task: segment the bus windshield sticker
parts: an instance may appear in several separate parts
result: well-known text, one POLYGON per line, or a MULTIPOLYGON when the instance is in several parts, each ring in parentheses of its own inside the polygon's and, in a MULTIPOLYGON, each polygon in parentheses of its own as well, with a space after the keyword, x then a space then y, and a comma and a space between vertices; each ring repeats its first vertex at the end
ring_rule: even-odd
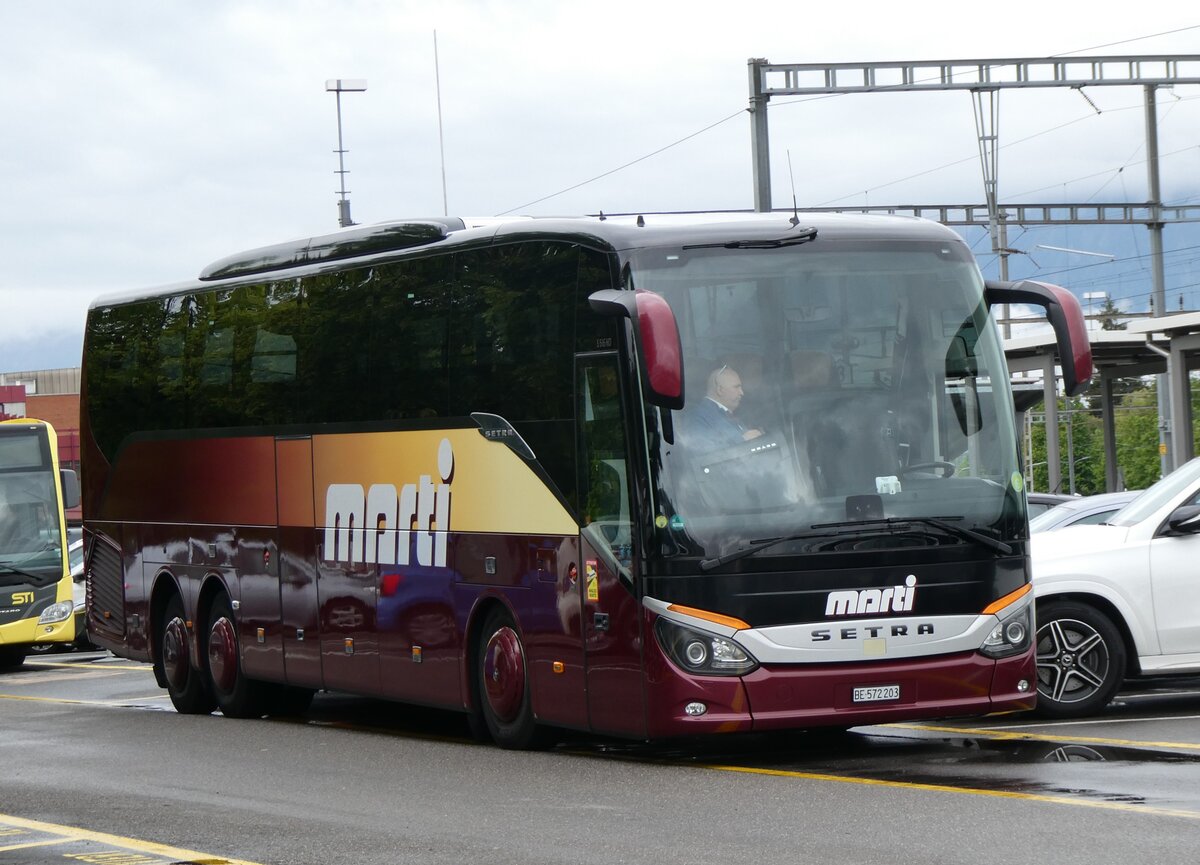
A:
POLYGON ((587 560, 585 566, 587 597, 588 601, 599 601, 598 573, 598 564, 597 560, 587 560))

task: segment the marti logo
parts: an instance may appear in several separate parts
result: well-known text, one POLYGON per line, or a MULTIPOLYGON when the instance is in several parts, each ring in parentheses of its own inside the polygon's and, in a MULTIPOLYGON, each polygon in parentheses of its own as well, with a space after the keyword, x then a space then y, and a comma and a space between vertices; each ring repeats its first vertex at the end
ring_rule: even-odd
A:
POLYGON ((904 584, 886 588, 877 588, 831 592, 827 597, 825 616, 843 616, 912 611, 917 581, 916 575, 909 574, 904 584))
POLYGON ((444 438, 438 447, 437 462, 440 484, 429 475, 421 475, 416 483, 405 484, 398 490, 394 484, 373 484, 365 491, 360 484, 331 484, 327 486, 323 561, 356 564, 410 564, 412 536, 416 535, 416 564, 445 568, 451 505, 451 483, 454 467, 454 456, 450 441, 444 438))

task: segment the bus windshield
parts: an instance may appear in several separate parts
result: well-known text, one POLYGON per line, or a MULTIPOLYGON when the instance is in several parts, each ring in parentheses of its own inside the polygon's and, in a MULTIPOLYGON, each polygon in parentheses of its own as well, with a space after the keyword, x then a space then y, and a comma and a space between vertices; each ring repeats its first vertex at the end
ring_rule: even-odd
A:
POLYGON ((634 286, 661 294, 678 320, 684 359, 685 407, 671 416, 672 433, 653 447, 657 520, 668 556, 717 558, 761 545, 761 559, 807 552, 957 544, 1023 534, 1024 516, 1011 399, 1002 351, 984 303, 982 279, 966 248, 954 242, 824 241, 775 249, 685 248, 641 250, 630 261, 634 286))
POLYGON ((43 438, 36 429, 16 429, 0 434, 0 585, 34 584, 45 585, 61 579, 63 570, 61 540, 62 534, 54 472, 43 449, 43 438))

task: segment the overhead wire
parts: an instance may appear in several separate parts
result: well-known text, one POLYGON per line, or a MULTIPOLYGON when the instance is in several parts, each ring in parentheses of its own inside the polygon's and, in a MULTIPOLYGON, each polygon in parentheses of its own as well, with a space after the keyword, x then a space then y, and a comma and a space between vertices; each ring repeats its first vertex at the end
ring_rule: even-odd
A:
MULTIPOLYGON (((499 212, 495 216, 503 216, 535 205, 575 190, 624 170, 684 143, 749 112, 749 108, 743 108, 694 132, 632 160, 555 192, 499 212)), ((1073 54, 1141 41, 1200 29, 1200 25, 1189 26, 1121 40, 1087 48, 1049 55, 1051 57, 1066 57, 1073 54)), ((858 191, 852 194, 865 194, 939 171, 966 162, 974 161, 976 157, 972 156, 952 162, 865 190, 858 191)), ((1091 118, 1093 114, 1056 126, 1003 146, 1007 148, 1091 118)), ((801 99, 776 102, 777 107, 806 103, 844 96, 848 94, 825 94, 801 99)), ((851 196, 846 194, 816 206, 828 206, 851 196)))

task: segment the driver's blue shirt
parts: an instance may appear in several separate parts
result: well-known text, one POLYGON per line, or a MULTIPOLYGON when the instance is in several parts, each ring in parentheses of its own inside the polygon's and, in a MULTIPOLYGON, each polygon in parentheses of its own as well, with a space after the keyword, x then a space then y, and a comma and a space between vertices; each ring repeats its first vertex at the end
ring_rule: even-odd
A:
POLYGON ((687 443, 691 446, 707 450, 711 450, 732 445, 743 441, 745 428, 728 409, 709 397, 705 397, 695 408, 684 413, 684 431, 687 443))

